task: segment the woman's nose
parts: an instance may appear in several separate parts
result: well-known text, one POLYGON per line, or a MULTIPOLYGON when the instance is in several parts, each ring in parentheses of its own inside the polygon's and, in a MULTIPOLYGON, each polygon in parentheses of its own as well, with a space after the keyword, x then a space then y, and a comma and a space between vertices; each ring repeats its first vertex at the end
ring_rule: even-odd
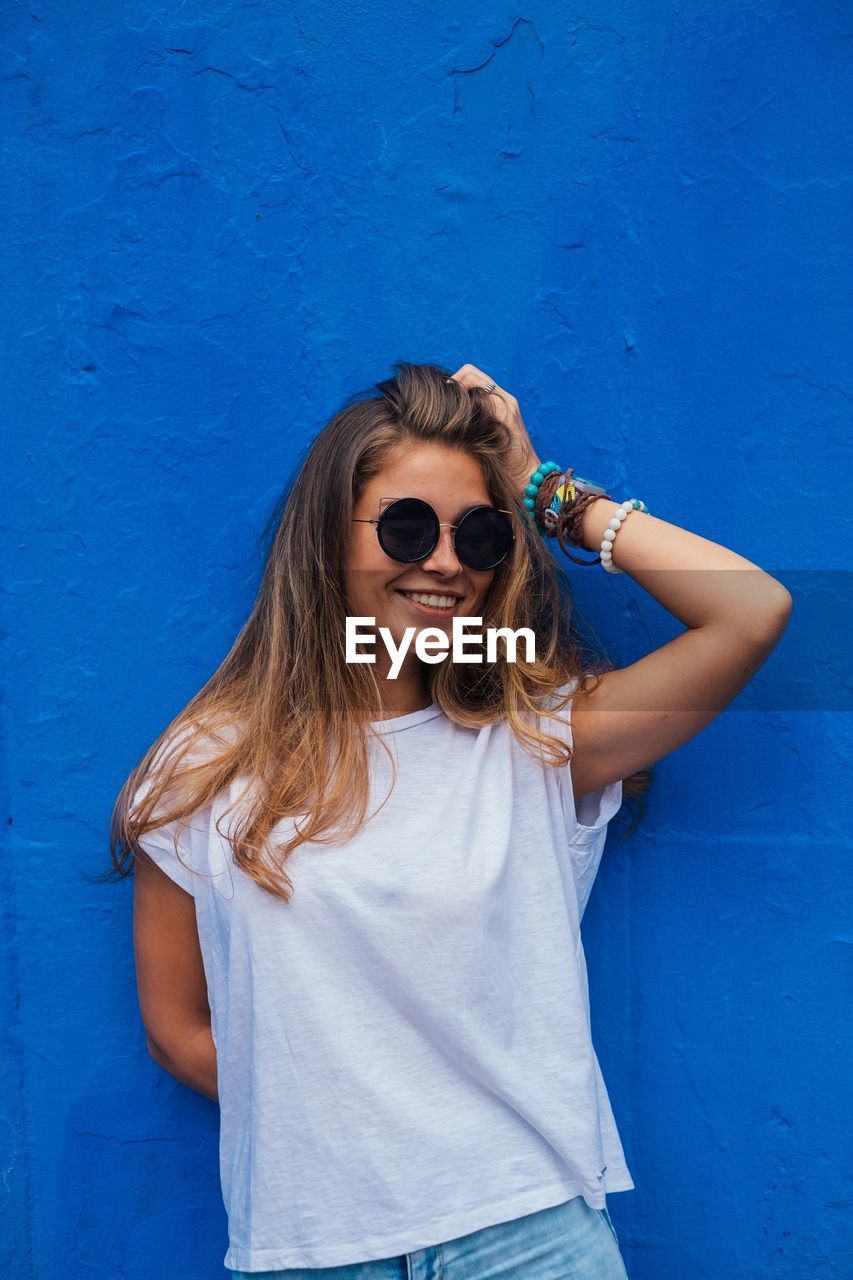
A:
POLYGON ((446 574, 460 573, 462 567, 456 554, 454 544, 454 529, 448 525, 442 525, 439 532, 439 540, 434 550, 420 564, 426 568, 431 568, 446 574))

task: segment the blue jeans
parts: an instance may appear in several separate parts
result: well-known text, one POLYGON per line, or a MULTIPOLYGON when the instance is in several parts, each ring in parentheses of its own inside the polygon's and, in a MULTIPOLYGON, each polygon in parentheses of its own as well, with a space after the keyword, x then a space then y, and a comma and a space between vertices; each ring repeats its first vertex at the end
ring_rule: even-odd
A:
POLYGON ((579 1194, 566 1202, 405 1255, 326 1268, 291 1268, 259 1272, 232 1271, 232 1280, 570 1280, 628 1280, 615 1231, 607 1209, 592 1209, 579 1194))

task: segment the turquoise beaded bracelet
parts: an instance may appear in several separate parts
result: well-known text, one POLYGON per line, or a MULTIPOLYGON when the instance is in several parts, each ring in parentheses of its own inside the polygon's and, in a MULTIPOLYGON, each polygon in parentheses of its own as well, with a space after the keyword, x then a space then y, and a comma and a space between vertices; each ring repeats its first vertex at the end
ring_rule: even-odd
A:
POLYGON ((547 475, 554 472, 562 472, 562 468, 555 461, 548 461, 540 464, 530 477, 530 482, 525 488, 524 504, 532 515, 540 532, 547 536, 549 532, 541 523, 535 514, 535 507, 538 491, 542 482, 547 475))

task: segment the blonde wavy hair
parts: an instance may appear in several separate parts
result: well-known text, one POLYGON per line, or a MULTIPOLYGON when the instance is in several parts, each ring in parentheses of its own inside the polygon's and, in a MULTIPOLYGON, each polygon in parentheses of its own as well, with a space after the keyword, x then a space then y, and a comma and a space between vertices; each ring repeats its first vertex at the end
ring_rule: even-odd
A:
MULTIPOLYGON (((483 611, 483 627, 532 628, 536 638, 536 661, 505 662, 505 651, 491 664, 438 663, 424 668, 431 697, 453 722, 474 729, 506 717, 522 745, 550 766, 565 767, 572 753, 564 741, 541 731, 538 718, 560 713, 569 696, 554 697, 556 689, 574 679, 573 696, 614 665, 583 644, 572 618, 573 606, 567 578, 527 515, 517 484, 517 446, 505 425, 494 416, 486 391, 465 388, 438 365, 398 362, 395 375, 339 411, 316 437, 289 491, 283 494, 267 528, 275 528, 255 603, 230 652, 209 680, 156 739, 121 787, 111 819, 109 879, 129 875, 141 841, 151 829, 175 822, 175 849, 192 816, 238 778, 247 782, 239 798, 240 820, 228 833, 234 863, 268 892, 289 902, 295 886, 285 870, 288 857, 304 842, 330 844, 351 838, 368 819, 370 722, 382 718, 380 683, 372 665, 345 662, 345 619, 349 611, 343 584, 351 517, 367 482, 381 471, 389 452, 405 444, 435 443, 461 450, 479 462, 494 505, 514 511, 515 540, 508 558, 497 568, 483 611), (291 838, 271 847, 269 836, 278 823, 300 817, 291 838)), ((623 781, 623 794, 638 799, 651 780, 648 768, 623 781)))

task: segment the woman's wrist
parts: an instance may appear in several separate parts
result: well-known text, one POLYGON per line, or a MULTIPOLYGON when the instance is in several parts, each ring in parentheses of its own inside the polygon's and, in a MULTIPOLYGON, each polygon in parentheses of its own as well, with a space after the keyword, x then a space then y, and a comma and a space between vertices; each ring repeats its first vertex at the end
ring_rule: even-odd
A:
POLYGON ((604 534, 620 505, 619 503, 608 498, 600 497, 593 500, 582 514, 580 525, 584 548, 596 552, 600 551, 604 534))

